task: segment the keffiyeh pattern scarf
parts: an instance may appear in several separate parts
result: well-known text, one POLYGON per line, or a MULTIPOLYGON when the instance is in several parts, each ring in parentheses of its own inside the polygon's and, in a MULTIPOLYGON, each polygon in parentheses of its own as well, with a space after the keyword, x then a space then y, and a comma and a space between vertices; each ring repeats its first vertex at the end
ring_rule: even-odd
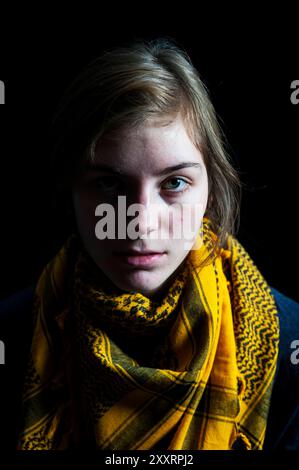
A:
POLYGON ((253 262, 240 243, 232 236, 227 237, 227 244, 212 262, 203 266, 200 262, 208 251, 211 233, 209 224, 205 221, 202 246, 197 250, 191 250, 176 277, 161 301, 153 300, 139 293, 126 293, 114 290, 82 248, 76 237, 71 237, 58 254, 45 269, 38 283, 35 296, 33 339, 24 390, 23 407, 23 421, 20 425, 18 450, 44 450, 89 447, 111 450, 195 450, 262 449, 278 353, 279 326, 276 306, 269 287, 253 262))

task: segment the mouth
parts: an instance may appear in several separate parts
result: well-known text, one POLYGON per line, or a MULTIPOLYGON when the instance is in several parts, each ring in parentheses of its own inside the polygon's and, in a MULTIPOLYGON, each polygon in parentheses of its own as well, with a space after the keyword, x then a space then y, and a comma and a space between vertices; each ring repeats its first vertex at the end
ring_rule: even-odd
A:
POLYGON ((118 258, 118 260, 128 265, 139 267, 147 267, 156 265, 165 255, 166 257, 166 252, 144 251, 139 251, 132 250, 124 252, 116 252, 112 253, 118 258))

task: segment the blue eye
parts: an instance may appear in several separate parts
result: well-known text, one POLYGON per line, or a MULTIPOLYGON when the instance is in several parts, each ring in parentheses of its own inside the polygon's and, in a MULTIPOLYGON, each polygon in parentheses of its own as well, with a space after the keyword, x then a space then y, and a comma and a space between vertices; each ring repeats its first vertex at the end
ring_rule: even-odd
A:
POLYGON ((166 182, 163 188, 164 189, 166 189, 167 191, 178 192, 182 192, 189 188, 189 183, 184 180, 184 179, 176 177, 173 177, 166 182))

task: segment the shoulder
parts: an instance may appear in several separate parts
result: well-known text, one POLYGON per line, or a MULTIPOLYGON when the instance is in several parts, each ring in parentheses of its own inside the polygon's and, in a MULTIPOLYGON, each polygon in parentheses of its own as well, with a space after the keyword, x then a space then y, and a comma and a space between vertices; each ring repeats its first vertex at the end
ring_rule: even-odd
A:
POLYGON ((299 331, 299 303, 298 303, 277 290, 271 286, 271 291, 275 299, 276 304, 278 308, 279 315, 280 321, 280 327, 283 333, 288 335, 293 333, 290 332, 293 331, 295 326, 296 331, 299 331))
POLYGON ((296 346, 296 343, 299 342, 299 304, 295 301, 273 288, 270 288, 274 297, 278 311, 280 332, 278 366, 278 372, 283 367, 288 374, 290 379, 299 380, 299 368, 293 354, 296 346))
POLYGON ((276 373, 272 395, 265 444, 265 448, 290 449, 299 449, 299 350, 297 356, 295 348, 299 349, 299 304, 274 288, 270 287, 275 300, 278 310, 280 329, 279 354, 276 373))
POLYGON ((0 413, 1 419, 0 440, 2 444, 8 448, 14 447, 15 442, 16 428, 18 419, 21 415, 21 400, 24 376, 30 347, 32 332, 32 310, 35 286, 30 286, 0 302, 0 340, 3 342, 5 350, 5 364, 0 366, 0 377, 2 386, 0 388, 0 413))
POLYGON ((0 300, 0 339, 4 342, 7 359, 16 360, 25 352, 31 340, 32 320, 32 311, 35 287, 35 285, 31 285, 21 291, 14 294, 4 300, 0 300))
POLYGON ((5 322, 17 317, 22 318, 22 314, 32 307, 35 285, 32 285, 12 295, 5 299, 0 301, 0 321, 5 322))

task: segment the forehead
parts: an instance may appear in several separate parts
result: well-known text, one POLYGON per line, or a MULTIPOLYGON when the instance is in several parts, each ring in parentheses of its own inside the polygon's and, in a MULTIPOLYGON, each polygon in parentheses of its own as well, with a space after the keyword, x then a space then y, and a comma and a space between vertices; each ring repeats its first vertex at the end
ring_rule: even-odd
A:
POLYGON ((202 159, 200 151, 193 143, 189 135, 185 125, 181 118, 177 118, 171 122, 164 124, 160 122, 149 122, 132 128, 128 127, 124 127, 105 137, 96 144, 95 151, 95 163, 103 162, 116 163, 124 165, 147 163, 152 164, 156 162, 165 163, 175 163, 185 159, 197 161, 202 159))

